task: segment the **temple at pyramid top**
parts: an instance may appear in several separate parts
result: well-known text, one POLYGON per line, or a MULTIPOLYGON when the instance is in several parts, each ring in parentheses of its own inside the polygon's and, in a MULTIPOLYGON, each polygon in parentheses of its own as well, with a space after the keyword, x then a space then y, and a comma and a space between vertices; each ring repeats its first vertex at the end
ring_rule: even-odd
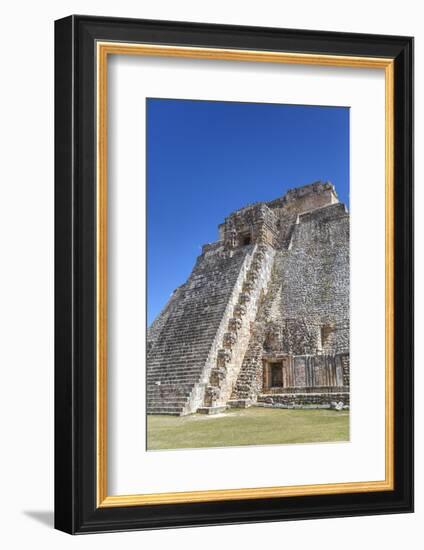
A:
POLYGON ((298 216, 333 205, 340 205, 334 209, 346 213, 346 208, 339 201, 334 185, 329 182, 316 181, 310 184, 288 190, 283 196, 268 202, 258 202, 244 207, 231 213, 219 227, 219 241, 223 241, 227 249, 246 244, 264 242, 276 247, 280 246, 289 245, 289 238, 294 224, 298 222, 298 216))

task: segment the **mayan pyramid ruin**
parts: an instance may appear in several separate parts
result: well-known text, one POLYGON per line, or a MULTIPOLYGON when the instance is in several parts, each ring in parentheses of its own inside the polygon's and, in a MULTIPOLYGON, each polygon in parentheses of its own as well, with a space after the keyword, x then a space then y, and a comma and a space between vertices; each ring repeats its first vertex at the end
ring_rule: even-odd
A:
POLYGON ((147 414, 187 415, 197 412, 211 414, 224 411, 228 407, 270 406, 279 407, 309 407, 324 408, 337 405, 349 406, 349 214, 344 204, 339 202, 334 186, 327 182, 317 182, 289 190, 282 198, 246 206, 230 214, 219 227, 219 239, 215 242, 204 245, 187 282, 175 290, 165 307, 149 328, 147 338, 147 414))

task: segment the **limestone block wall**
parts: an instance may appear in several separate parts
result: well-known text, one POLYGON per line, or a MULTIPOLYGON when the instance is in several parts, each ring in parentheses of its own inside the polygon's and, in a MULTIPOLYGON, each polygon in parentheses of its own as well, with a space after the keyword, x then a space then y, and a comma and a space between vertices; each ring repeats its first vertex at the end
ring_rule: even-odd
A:
POLYGON ((342 204, 335 204, 300 216, 293 232, 288 250, 282 250, 274 262, 280 263, 283 273, 279 306, 281 322, 286 333, 283 337, 282 348, 291 346, 291 352, 298 354, 324 351, 338 353, 349 351, 349 217, 342 204))
POLYGON ((312 388, 325 388, 325 392, 329 388, 339 388, 344 385, 343 366, 342 356, 333 354, 311 355, 284 355, 264 354, 264 386, 263 391, 270 392, 283 392, 299 390, 302 391, 312 388), (281 379, 283 383, 281 387, 273 387, 270 369, 274 367, 281 371, 281 379))
POLYGON ((324 382, 319 382, 321 376, 325 376, 326 368, 320 369, 319 364, 333 359, 321 359, 321 357, 336 357, 338 382, 343 371, 343 385, 348 387, 349 380, 349 217, 343 205, 338 203, 306 213, 297 215, 288 244, 283 241, 275 255, 271 280, 268 291, 263 300, 252 328, 252 334, 239 376, 232 395, 232 400, 255 402, 263 386, 264 355, 268 353, 281 353, 294 356, 318 356, 315 379, 311 383, 324 386, 324 382), (338 364, 343 361, 342 370, 338 364))
POLYGON ((246 238, 253 243, 257 244, 262 243, 267 243, 273 246, 277 244, 278 235, 277 218, 274 212, 264 203, 257 203, 248 206, 233 213, 225 219, 225 223, 220 226, 220 235, 223 240, 226 249, 232 249, 243 245, 246 238))

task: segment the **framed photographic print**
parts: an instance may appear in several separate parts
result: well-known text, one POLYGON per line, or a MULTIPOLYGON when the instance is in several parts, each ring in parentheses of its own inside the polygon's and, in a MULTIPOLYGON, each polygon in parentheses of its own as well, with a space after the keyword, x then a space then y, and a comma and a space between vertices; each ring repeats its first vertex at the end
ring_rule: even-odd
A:
POLYGON ((413 131, 413 38, 403 37, 76 16, 55 21, 55 250, 56 306, 55 343, 55 526, 62 531, 79 533, 405 512, 413 510, 413 286, 413 131))

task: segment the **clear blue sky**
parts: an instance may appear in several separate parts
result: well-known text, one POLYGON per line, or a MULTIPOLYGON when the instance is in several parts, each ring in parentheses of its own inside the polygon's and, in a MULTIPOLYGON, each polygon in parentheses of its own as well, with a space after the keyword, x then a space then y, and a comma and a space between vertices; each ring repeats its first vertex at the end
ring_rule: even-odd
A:
POLYGON ((331 181, 336 187, 340 200, 348 205, 349 199, 349 108, 182 100, 147 99, 147 245, 148 283, 147 287, 148 323, 152 322, 166 303, 173 290, 186 281, 203 244, 217 240, 218 234, 217 227, 229 213, 249 203, 271 200, 283 195, 287 189, 307 184, 317 180, 331 181))

